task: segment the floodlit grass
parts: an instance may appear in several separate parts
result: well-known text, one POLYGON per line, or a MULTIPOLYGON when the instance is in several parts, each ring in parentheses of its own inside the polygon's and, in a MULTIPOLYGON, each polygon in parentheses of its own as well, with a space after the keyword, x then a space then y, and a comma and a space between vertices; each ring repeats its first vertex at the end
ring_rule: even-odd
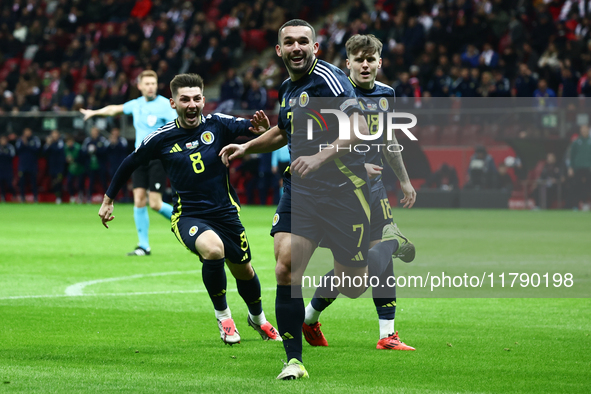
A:
MULTIPOLYGON (((241 345, 223 346, 212 309, 200 277, 200 262, 178 243, 165 220, 151 211, 150 237, 153 255, 145 258, 124 256, 137 244, 131 205, 117 205, 110 230, 101 227, 97 205, 0 205, 0 392, 185 392, 338 393, 565 392, 591 393, 591 303, 589 299, 471 298, 404 298, 399 290, 396 326, 403 341, 417 348, 417 352, 377 351, 375 347, 378 336, 377 316, 371 299, 339 299, 322 315, 323 330, 330 344, 329 348, 313 348, 304 343, 304 362, 310 374, 309 380, 284 382, 275 380, 285 358, 281 343, 265 342, 246 324, 246 309, 230 276, 228 301, 243 339, 241 345), (81 282, 91 282, 72 292, 83 295, 66 296, 66 288, 81 282)), ((395 210, 394 215, 404 233, 417 244, 417 265, 442 266, 480 263, 541 261, 545 267, 567 261, 586 267, 588 282, 591 263, 589 244, 591 222, 587 213, 436 210, 395 210)), ((275 324, 274 309, 275 286, 272 238, 268 234, 274 208, 245 206, 242 215, 253 253, 253 264, 261 280, 266 316, 275 324)), ((395 271, 402 272, 407 268, 398 262, 395 271)))

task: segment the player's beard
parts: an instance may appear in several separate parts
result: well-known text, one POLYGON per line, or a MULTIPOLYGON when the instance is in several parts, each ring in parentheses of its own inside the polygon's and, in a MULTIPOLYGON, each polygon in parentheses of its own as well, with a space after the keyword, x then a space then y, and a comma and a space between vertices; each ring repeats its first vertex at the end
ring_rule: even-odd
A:
POLYGON ((286 67, 291 74, 299 75, 305 73, 311 66, 314 60, 313 54, 308 54, 302 51, 302 60, 301 65, 297 66, 292 66, 292 61, 293 55, 289 55, 283 56, 283 60, 286 67))

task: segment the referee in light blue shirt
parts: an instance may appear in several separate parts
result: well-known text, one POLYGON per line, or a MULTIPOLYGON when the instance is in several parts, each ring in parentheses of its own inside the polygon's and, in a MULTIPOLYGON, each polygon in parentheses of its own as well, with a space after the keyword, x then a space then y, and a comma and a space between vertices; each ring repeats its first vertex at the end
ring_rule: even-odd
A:
MULTIPOLYGON (((82 109, 80 111, 86 120, 94 116, 113 116, 123 113, 133 115, 133 124, 136 131, 135 148, 139 146, 145 137, 162 126, 176 118, 176 111, 172 109, 169 100, 157 94, 157 74, 151 70, 145 70, 138 77, 138 88, 143 96, 127 102, 121 105, 110 105, 98 110, 82 109)), ((172 206, 162 201, 162 190, 166 184, 166 174, 160 160, 152 160, 149 164, 140 167, 132 174, 134 201, 134 215, 139 241, 138 245, 128 256, 145 256, 151 253, 148 234, 149 226, 149 218, 146 205, 148 201, 151 208, 155 210, 170 220, 173 210, 172 206)))

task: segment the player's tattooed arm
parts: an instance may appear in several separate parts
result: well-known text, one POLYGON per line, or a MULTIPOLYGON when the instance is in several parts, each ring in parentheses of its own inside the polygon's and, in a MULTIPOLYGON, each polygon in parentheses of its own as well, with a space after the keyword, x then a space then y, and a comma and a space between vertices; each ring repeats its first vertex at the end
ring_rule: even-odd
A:
MULTIPOLYGON (((400 181, 401 188, 404 194, 404 198, 400 200, 404 207, 412 208, 416 200, 416 192, 411 183, 403 161, 401 151, 397 151, 392 152, 387 148, 382 150, 384 157, 400 181)), ((393 132, 392 135, 392 139, 388 140, 388 146, 398 146, 398 142, 393 132)))

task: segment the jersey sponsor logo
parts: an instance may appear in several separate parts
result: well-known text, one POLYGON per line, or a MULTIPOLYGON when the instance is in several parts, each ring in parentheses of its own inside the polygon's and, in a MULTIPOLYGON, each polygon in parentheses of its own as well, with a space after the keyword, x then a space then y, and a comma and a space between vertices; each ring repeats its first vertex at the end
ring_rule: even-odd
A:
POLYGON ((199 142, 198 140, 194 140, 196 141, 188 142, 185 145, 187 149, 193 149, 198 147, 199 146, 199 142))
POLYGON ((147 120, 148 126, 151 127, 155 126, 158 119, 157 116, 153 115, 148 115, 147 120))
POLYGON ((379 106, 383 111, 387 111, 389 107, 388 101, 385 97, 381 97, 379 101, 379 106))
POLYGON ((213 143, 214 141, 214 134, 210 131, 205 131, 201 136, 201 142, 206 145, 209 145, 213 143))
POLYGON ((189 235, 191 236, 195 236, 197 234, 198 230, 198 226, 192 226, 189 231, 189 235))
POLYGON ((304 91, 304 92, 301 93, 299 99, 299 105, 302 107, 306 107, 309 102, 309 97, 308 93, 304 91))
POLYGON ((278 223, 279 219, 279 214, 277 213, 276 212, 273 218, 272 226, 274 226, 278 223))
POLYGON ((298 101, 297 97, 293 98, 290 98, 289 103, 290 107, 292 107, 296 105, 297 103, 297 99, 298 101))

